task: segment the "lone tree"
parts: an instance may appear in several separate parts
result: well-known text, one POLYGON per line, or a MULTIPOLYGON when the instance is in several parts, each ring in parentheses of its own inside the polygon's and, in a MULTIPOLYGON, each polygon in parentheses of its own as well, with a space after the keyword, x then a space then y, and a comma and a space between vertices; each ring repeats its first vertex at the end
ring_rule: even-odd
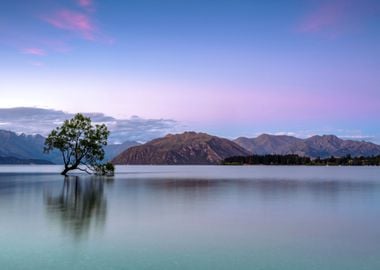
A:
POLYGON ((93 173, 103 175, 113 175, 114 167, 111 163, 103 164, 99 163, 104 159, 104 151, 103 146, 107 146, 107 141, 109 134, 108 128, 104 124, 92 126, 91 119, 81 114, 76 114, 72 119, 64 121, 63 125, 51 131, 45 141, 44 153, 48 153, 54 149, 57 149, 61 152, 64 164, 64 170, 60 173, 66 176, 69 171, 74 170, 79 170, 84 171, 90 174, 93 173))

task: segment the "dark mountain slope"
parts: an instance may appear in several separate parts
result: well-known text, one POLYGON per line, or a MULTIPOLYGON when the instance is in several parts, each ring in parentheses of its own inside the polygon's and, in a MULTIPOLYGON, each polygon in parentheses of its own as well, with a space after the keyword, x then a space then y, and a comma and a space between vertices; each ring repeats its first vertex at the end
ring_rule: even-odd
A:
POLYGON ((118 164, 219 164, 224 158, 239 155, 247 155, 250 153, 232 141, 203 133, 189 132, 185 132, 185 133, 173 135, 170 134, 162 138, 153 140, 143 145, 132 147, 122 153, 113 160, 113 163, 118 164))
POLYGON ((27 135, 23 134, 19 135, 15 133, 10 131, 0 130, 0 157, 12 157, 18 159, 24 159, 28 160, 32 159, 37 160, 44 160, 49 161, 53 163, 62 163, 61 158, 58 152, 54 151, 48 155, 43 153, 43 149, 45 138, 40 135, 27 135))

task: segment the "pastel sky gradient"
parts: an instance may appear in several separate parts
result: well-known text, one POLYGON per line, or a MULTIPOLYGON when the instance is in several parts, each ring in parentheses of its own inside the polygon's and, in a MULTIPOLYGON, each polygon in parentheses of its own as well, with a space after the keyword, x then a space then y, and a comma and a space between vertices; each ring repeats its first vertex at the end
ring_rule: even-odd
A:
POLYGON ((71 113, 80 111, 99 112, 119 118, 127 118, 133 115, 153 119, 165 118, 177 120, 189 129, 203 131, 226 137, 253 136, 263 132, 304 136, 333 133, 343 137, 369 140, 380 142, 380 0, 306 0, 264 1, 150 0, 64 0, 60 1, 44 0, 14 0, 0 2, 0 108, 25 106, 63 110, 71 113))

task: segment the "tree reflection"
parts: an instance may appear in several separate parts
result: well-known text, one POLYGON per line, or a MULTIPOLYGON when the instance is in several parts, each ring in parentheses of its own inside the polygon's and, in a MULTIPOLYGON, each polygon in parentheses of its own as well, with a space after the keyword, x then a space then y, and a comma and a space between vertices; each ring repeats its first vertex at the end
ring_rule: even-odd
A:
POLYGON ((103 228, 106 220, 107 203, 104 193, 104 178, 98 177, 85 178, 73 177, 65 177, 64 183, 61 191, 59 195, 48 194, 45 199, 49 215, 51 215, 62 224, 63 228, 73 233, 75 237, 79 237, 89 232, 92 227, 97 228, 103 228))

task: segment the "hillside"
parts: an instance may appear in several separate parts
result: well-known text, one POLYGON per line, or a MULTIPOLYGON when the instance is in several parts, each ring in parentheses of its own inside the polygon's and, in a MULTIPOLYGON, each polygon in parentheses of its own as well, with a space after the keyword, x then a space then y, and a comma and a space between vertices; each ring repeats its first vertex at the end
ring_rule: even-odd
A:
POLYGON ((348 140, 341 139, 334 135, 315 136, 305 139, 301 139, 290 136, 280 136, 263 134, 255 138, 249 138, 241 137, 233 141, 242 147, 254 154, 260 155, 273 154, 283 155, 292 154, 296 154, 302 156, 306 156, 314 158, 319 157, 324 158, 332 156, 341 157, 348 155, 348 154, 354 157, 359 156, 365 156, 380 155, 380 146, 369 142, 348 140))
POLYGON ((225 158, 238 155, 246 155, 250 154, 249 152, 230 140, 209 135, 205 133, 186 132, 184 133, 174 135, 170 134, 162 138, 156 139, 139 146, 131 147, 112 160, 113 164, 206 164, 218 164, 225 158))
POLYGON ((4 130, 0 130, 0 157, 4 157, 3 162, 5 162, 5 156, 10 164, 18 159, 23 160, 42 160, 47 162, 56 163, 61 163, 61 157, 58 152, 55 151, 49 154, 44 154, 43 149, 45 138, 40 135, 29 135, 21 134, 19 135, 14 132, 4 130))

